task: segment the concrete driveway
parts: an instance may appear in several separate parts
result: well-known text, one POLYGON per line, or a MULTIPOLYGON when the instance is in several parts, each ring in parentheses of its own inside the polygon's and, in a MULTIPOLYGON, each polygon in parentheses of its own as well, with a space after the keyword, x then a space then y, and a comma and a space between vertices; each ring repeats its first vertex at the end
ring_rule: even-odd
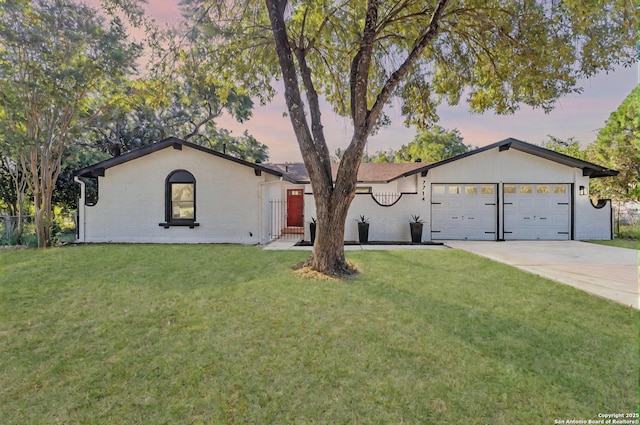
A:
POLYGON ((450 247, 467 251, 489 258, 582 290, 589 293, 638 309, 639 305, 638 276, 638 251, 629 249, 606 246, 577 241, 518 241, 496 242, 468 241, 448 241, 444 244, 450 247))

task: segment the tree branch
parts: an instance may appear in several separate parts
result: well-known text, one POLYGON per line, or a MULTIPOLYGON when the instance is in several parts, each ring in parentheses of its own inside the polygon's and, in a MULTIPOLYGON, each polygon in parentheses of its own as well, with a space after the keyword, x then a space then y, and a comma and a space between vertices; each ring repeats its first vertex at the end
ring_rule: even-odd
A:
MULTIPOLYGON (((292 51, 287 34, 284 13, 287 4, 287 0, 265 0, 272 29, 277 54, 285 86, 285 98, 293 128, 307 169, 312 180, 324 182, 317 190, 329 190, 333 185, 330 167, 325 166, 324 154, 328 157, 328 149, 324 148, 319 152, 314 143, 312 134, 307 123, 292 51)), ((319 127, 314 130, 320 133, 323 128, 319 127)))
POLYGON ((351 103, 352 115, 354 126, 359 127, 365 123, 368 110, 367 103, 367 95, 369 76, 369 72, 373 47, 373 43, 376 35, 376 31, 379 5, 377 0, 369 0, 367 6, 362 38, 359 48, 352 62, 350 75, 351 103))
POLYGON ((448 3, 449 0, 439 0, 438 4, 432 15, 428 28, 416 41, 411 51, 406 59, 388 79, 378 95, 372 108, 368 113, 366 126, 369 132, 372 129, 384 106, 401 80, 406 75, 422 53, 430 41, 437 35, 440 20, 448 3))

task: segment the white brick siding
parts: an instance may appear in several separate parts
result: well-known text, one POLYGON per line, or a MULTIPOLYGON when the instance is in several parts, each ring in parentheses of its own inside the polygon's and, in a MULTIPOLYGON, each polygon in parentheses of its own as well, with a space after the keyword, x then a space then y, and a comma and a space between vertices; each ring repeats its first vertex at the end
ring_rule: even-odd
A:
POLYGON ((253 244, 265 242, 268 231, 264 218, 268 207, 269 194, 281 191, 272 187, 282 185, 276 177, 265 173, 257 177, 252 168, 184 146, 179 151, 169 147, 139 158, 106 169, 105 176, 99 178, 99 195, 97 205, 89 207, 81 206, 84 224, 81 240, 86 242, 185 243, 232 243, 253 244), (196 221, 200 225, 192 229, 188 227, 175 227, 163 228, 158 224, 165 222, 165 182, 168 175, 177 168, 189 171, 196 178, 196 221), (267 196, 260 192, 264 190, 267 196))

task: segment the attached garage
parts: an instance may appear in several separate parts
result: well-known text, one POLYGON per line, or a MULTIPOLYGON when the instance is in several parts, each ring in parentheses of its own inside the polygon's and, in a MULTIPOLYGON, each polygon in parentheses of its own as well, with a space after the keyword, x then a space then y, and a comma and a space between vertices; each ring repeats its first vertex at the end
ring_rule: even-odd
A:
POLYGON ((504 240, 571 240, 571 184, 538 184, 526 183, 524 184, 503 184, 504 210, 504 240))
POLYGON ((497 240, 497 184, 431 184, 431 239, 437 240, 442 239, 458 240, 462 239, 479 240, 497 240))
POLYGON ((427 204, 430 220, 430 236, 432 240, 562 240, 611 238, 612 211, 610 202, 592 202, 588 193, 589 179, 617 175, 616 171, 607 169, 591 163, 514 139, 509 139, 423 167, 415 171, 423 177, 422 198, 427 204))

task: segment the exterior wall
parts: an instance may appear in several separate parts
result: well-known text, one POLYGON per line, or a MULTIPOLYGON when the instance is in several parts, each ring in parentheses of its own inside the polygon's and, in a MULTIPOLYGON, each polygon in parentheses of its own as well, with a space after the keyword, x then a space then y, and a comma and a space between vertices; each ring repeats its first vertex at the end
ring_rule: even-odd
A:
POLYGON ((397 188, 397 192, 411 193, 416 193, 419 189, 417 183, 420 177, 413 174, 412 176, 401 178, 395 181, 397 188))
MULTIPOLYGON (((380 206, 373 198, 371 194, 357 194, 351 204, 345 225, 345 241, 358 241, 358 232, 357 221, 362 214, 370 220, 369 241, 411 241, 409 222, 412 214, 419 215, 425 222, 423 233, 423 240, 428 240, 429 236, 428 222, 429 206, 428 199, 422 200, 422 192, 416 193, 406 193, 402 195, 398 202, 391 206, 380 206)), ((364 185, 361 186, 373 186, 372 191, 376 193, 400 193, 399 187, 410 188, 410 192, 414 192, 419 180, 421 185, 423 178, 414 176, 413 176, 386 184, 364 185)), ((311 190, 311 186, 307 185, 305 192, 305 217, 316 217, 315 202, 311 190)), ((310 240, 309 228, 306 224, 304 239, 310 240)))
POLYGON ((579 186, 584 186, 588 192, 589 184, 589 178, 581 175, 576 177, 574 204, 575 218, 574 231, 575 229, 574 239, 579 240, 608 240, 612 239, 613 221, 613 213, 611 201, 607 200, 602 206, 598 207, 593 205, 588 194, 582 195, 579 194, 579 186))
MULTIPOLYGON (((582 170, 570 167, 513 149, 500 152, 497 148, 460 159, 429 170, 426 177, 422 177, 418 174, 386 184, 367 185, 363 183, 358 186, 373 186, 373 192, 418 192, 414 194, 405 194, 394 206, 384 207, 377 204, 369 194, 357 194, 351 205, 345 226, 345 241, 358 240, 357 225, 356 219, 361 215, 371 218, 369 240, 386 241, 410 241, 409 223, 412 214, 419 215, 424 222, 423 241, 431 239, 431 183, 461 183, 496 184, 498 191, 498 240, 503 238, 502 183, 545 183, 569 184, 573 191, 571 197, 573 205, 572 226, 574 239, 611 239, 611 215, 610 203, 602 209, 595 209, 586 195, 579 195, 579 186, 589 187, 589 178, 582 176, 582 170)), ((310 185, 305 189, 305 217, 315 217, 315 207, 310 185)), ((309 240, 309 229, 305 226, 305 240, 309 240)))
POLYGON ((600 208, 596 208, 588 198, 584 202, 580 201, 576 203, 576 218, 574 239, 579 240, 608 240, 612 239, 613 220, 611 201, 607 199, 605 204, 600 208))
POLYGON ((184 146, 180 151, 170 147, 107 169, 104 177, 99 177, 99 195, 97 204, 91 207, 80 205, 84 211, 82 223, 81 241, 88 242, 179 243, 231 243, 254 244, 266 241, 264 220, 265 200, 262 191, 269 191, 281 184, 276 177, 269 175, 255 176, 254 169, 184 146), (196 221, 200 225, 194 228, 173 226, 165 229, 158 224, 165 222, 165 181, 170 172, 179 169, 188 170, 196 178, 196 221))
POLYGON ((574 169, 542 158, 513 149, 500 152, 498 148, 472 155, 430 170, 427 177, 432 183, 574 183, 574 169))

